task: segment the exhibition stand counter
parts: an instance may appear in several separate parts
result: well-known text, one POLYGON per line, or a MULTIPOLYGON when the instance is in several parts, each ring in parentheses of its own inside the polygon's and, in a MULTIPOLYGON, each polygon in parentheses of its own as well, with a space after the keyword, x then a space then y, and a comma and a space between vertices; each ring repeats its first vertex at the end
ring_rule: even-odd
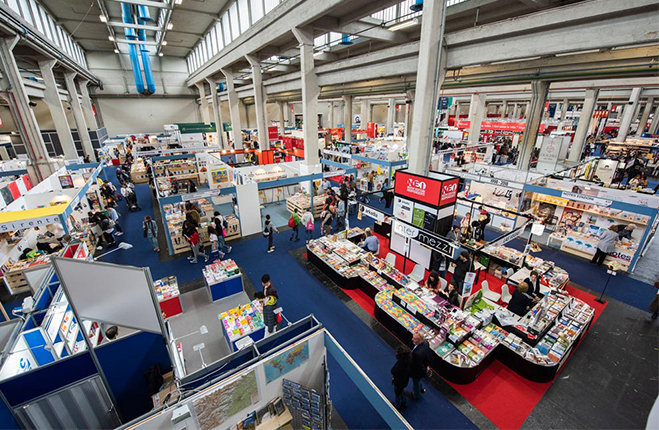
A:
POLYGON ((183 307, 181 301, 177 278, 174 276, 170 276, 153 282, 160 309, 162 312, 164 317, 167 318, 183 313, 183 307))
POLYGON ((230 259, 224 260, 217 260, 203 268, 203 273, 205 285, 208 291, 209 298, 214 302, 243 291, 243 286, 242 273, 234 261, 230 259))
POLYGON ((242 349, 265 337, 265 327, 263 319, 261 302, 253 301, 252 302, 230 309, 218 315, 219 322, 225 338, 229 344, 232 352, 242 349))

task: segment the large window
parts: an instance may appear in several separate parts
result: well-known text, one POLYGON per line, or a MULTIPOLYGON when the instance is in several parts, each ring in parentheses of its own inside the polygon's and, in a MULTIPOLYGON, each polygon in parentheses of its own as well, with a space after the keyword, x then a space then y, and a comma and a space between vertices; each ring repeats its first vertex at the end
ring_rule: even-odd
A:
POLYGON ((240 26, 241 33, 243 33, 249 29, 250 25, 250 15, 249 11, 248 0, 238 0, 237 5, 238 3, 238 10, 239 14, 240 26))
POLYGON ((229 9, 229 15, 231 27, 232 39, 236 39, 240 34, 240 29, 237 3, 233 3, 229 9))

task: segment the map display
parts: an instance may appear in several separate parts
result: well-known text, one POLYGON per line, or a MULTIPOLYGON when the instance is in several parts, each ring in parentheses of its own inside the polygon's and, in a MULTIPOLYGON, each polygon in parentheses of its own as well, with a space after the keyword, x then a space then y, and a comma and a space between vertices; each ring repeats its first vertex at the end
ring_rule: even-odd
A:
POLYGON ((258 402, 259 397, 256 376, 254 371, 252 371, 223 386, 218 387, 215 391, 193 402, 193 407, 201 429, 208 430, 219 427, 223 423, 229 418, 252 405, 258 402))
POLYGON ((309 357, 309 349, 308 340, 303 343, 298 345, 291 349, 280 354, 264 363, 266 383, 269 383, 286 374, 298 367, 303 363, 307 361, 309 357))

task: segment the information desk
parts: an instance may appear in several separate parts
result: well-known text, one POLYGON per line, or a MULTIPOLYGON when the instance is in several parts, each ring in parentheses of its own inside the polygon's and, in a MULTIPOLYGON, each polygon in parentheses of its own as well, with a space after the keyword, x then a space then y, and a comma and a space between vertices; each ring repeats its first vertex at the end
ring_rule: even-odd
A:
POLYGON ((263 320, 261 303, 257 301, 249 303, 233 308, 218 315, 219 322, 226 340, 231 350, 235 352, 239 349, 237 345, 244 338, 249 337, 255 342, 265 337, 265 326, 263 320))
POLYGON ((154 288, 156 293, 160 308, 166 318, 168 318, 183 313, 183 309, 180 298, 180 293, 176 276, 168 276, 170 277, 163 278, 154 282, 154 288))
POLYGON ((243 284, 242 275, 236 263, 230 259, 225 260, 217 260, 207 266, 203 270, 204 280, 209 296, 213 302, 243 291, 243 284))

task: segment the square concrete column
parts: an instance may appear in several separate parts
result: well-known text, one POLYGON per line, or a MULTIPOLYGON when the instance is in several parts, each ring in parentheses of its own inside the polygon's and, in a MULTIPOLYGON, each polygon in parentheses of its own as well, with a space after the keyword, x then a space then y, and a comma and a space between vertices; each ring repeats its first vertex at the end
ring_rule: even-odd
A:
POLYGON ((292 31, 299 44, 300 54, 302 96, 303 126, 305 158, 304 162, 308 166, 314 166, 319 164, 318 143, 318 100, 320 89, 314 63, 314 37, 313 30, 308 28, 293 28, 292 31))
POLYGON ((256 122, 260 149, 265 150, 270 149, 267 127, 267 120, 266 97, 265 88, 263 84, 262 70, 257 57, 250 55, 244 56, 251 65, 252 73, 252 78, 254 94, 256 117, 256 122))
POLYGON ((78 79, 78 84, 80 91, 81 99, 81 103, 87 126, 92 130, 97 130, 98 126, 97 119, 93 109, 91 100, 88 88, 89 80, 82 78, 78 79))
POLYGON ((405 122, 406 126, 405 130, 406 134, 406 141, 409 146, 411 139, 412 131, 412 127, 414 112, 414 104, 415 90, 409 90, 406 94, 407 98, 406 109, 407 107, 406 114, 406 120, 405 122))
POLYGON ((568 99, 563 99, 562 104, 561 102, 560 121, 565 121, 566 119, 569 103, 568 99))
POLYGON ((388 101, 387 119, 386 128, 386 134, 388 135, 393 134, 394 130, 395 115, 396 111, 396 106, 395 99, 391 98, 388 101))
POLYGON ((641 137, 644 132, 649 116, 652 111, 654 100, 652 97, 649 97, 646 102, 639 124, 639 126, 636 133, 636 137, 641 137))
POLYGON ((635 118, 636 109, 639 102, 640 97, 642 88, 633 88, 631 92, 630 97, 628 103, 625 107, 623 112, 623 116, 620 124, 618 136, 615 141, 621 142, 625 141, 629 133, 631 125, 635 118))
POLYGON ((78 156, 73 137, 67 120, 66 113, 61 101, 58 89, 52 69, 56 64, 58 60, 43 60, 38 63, 40 68, 42 79, 43 77, 45 87, 43 100, 48 107, 61 145, 63 150, 64 156, 67 160, 77 160, 78 156))
POLYGON ((205 85, 203 81, 200 81, 195 84, 198 90, 200 99, 200 103, 199 108, 201 116, 202 122, 205 124, 210 124, 211 122, 208 100, 207 99, 205 89, 205 85))
POLYGON ((206 81, 209 85, 210 89, 211 103, 213 115, 212 119, 216 126, 216 131, 218 138, 218 143, 221 148, 227 148, 226 140, 223 129, 223 121, 220 102, 218 92, 218 82, 214 79, 206 78, 206 81))
POLYGON ((32 178, 41 181, 52 174, 56 170, 50 162, 37 120, 32 109, 29 105, 30 101, 24 86, 22 77, 13 54, 13 50, 19 40, 18 36, 8 38, 0 38, 0 61, 3 77, 5 82, 2 89, 19 130, 21 138, 27 150, 28 156, 33 164, 29 168, 32 178))
POLYGON ((423 175, 427 175, 429 171, 435 119, 439 93, 445 75, 446 53, 442 46, 446 14, 446 0, 425 0, 420 36, 416 83, 415 88, 420 90, 415 96, 415 112, 412 118, 411 139, 408 145, 409 157, 408 165, 411 172, 423 175))
POLYGON ((227 92, 229 104, 231 122, 232 132, 231 132, 233 143, 233 149, 243 149, 243 146, 241 130, 242 130, 240 116, 240 100, 235 89, 234 76, 233 72, 227 69, 221 69, 221 72, 225 75, 227 87, 227 92))
POLYGON ((71 107, 84 154, 89 156, 92 161, 96 161, 94 150, 89 134, 83 110, 79 99, 75 81, 76 73, 72 72, 64 73, 66 88, 69 94, 69 102, 71 107))
POLYGON ((348 142, 352 142, 352 131, 353 125, 352 121, 353 117, 352 103, 353 97, 351 96, 343 96, 344 112, 344 119, 345 141, 348 142))
POLYGON ((519 105, 518 103, 514 103, 513 108, 512 118, 515 120, 518 120, 520 112, 519 105))
POLYGON ((360 125, 361 129, 366 129, 366 124, 371 121, 370 120, 370 102, 367 100, 361 100, 360 105, 360 118, 361 122, 360 125))
POLYGON ((328 112, 329 120, 328 118, 329 126, 328 128, 334 128, 335 126, 335 117, 334 102, 329 102, 328 112))
POLYGON ((480 140, 480 134, 482 121, 486 116, 486 95, 476 93, 471 95, 471 100, 469 108, 469 119, 470 123, 468 140, 473 143, 478 143, 480 140))
POLYGON ((504 100, 502 106, 501 116, 502 118, 506 118, 507 117, 508 105, 507 101, 504 100))
POLYGON ((575 133, 569 154, 568 161, 572 162, 576 162, 580 161, 586 139, 590 128, 590 124, 597 104, 597 98, 599 94, 599 89, 586 89, 584 103, 579 117, 579 121, 575 133))
POLYGON ((651 134, 655 134, 659 133, 659 106, 657 106, 656 110, 655 110, 652 122, 648 131, 651 134))
POLYGON ((288 105, 284 102, 280 102, 278 103, 279 109, 279 119, 281 135, 285 134, 284 133, 285 126, 286 120, 285 122, 286 112, 286 105, 288 105))
POLYGON ((526 113, 526 122, 523 136, 519 145, 518 168, 522 170, 527 170, 530 165, 531 155, 537 139, 538 130, 541 122, 544 111, 544 105, 548 93, 549 81, 532 81, 532 101, 528 104, 529 108, 526 113))

